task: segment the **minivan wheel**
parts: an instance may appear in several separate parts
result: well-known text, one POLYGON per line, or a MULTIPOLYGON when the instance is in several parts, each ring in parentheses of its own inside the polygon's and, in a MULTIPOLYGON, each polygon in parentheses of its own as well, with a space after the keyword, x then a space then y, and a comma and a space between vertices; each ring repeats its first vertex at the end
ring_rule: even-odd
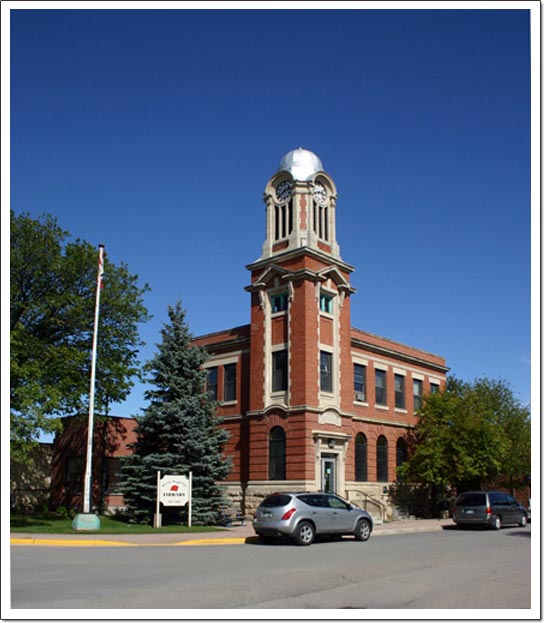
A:
POLYGON ((366 541, 369 539, 371 532, 370 524, 367 519, 362 519, 357 523, 354 534, 356 540, 361 541, 366 541))
POLYGON ((524 514, 523 514, 520 519, 519 524, 520 527, 526 527, 527 525, 527 516, 524 514))
POLYGON ((297 544, 305 546, 309 545, 313 542, 315 535, 315 530, 312 524, 306 521, 303 521, 298 524, 294 536, 294 538, 297 544))
POLYGON ((495 530, 500 530, 502 526, 501 516, 496 516, 492 518, 492 520, 491 527, 495 530))

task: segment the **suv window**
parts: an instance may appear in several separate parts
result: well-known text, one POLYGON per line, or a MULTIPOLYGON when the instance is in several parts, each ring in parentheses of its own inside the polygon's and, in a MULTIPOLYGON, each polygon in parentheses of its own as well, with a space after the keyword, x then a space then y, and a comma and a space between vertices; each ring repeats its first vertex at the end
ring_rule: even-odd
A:
POLYGON ((334 496, 328 495, 330 496, 327 496, 329 508, 333 508, 347 509, 350 507, 347 503, 340 499, 334 496))
POLYGON ((302 502, 310 506, 315 507, 328 507, 326 499, 324 495, 318 495, 306 494, 298 496, 298 497, 302 502))
POLYGON ((459 498, 456 504, 458 506, 486 506, 486 495, 483 493, 473 493, 469 494, 462 494, 459 498))
POLYGON ((260 505, 262 507, 270 508, 286 506, 291 500, 291 496, 284 494, 273 494, 266 497, 260 505))

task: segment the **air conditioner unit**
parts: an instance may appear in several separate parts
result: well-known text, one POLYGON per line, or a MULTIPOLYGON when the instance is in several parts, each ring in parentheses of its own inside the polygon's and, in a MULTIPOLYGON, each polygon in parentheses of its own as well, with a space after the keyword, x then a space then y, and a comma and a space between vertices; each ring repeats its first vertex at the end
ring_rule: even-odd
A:
POLYGON ((358 401, 363 402, 365 401, 365 397, 363 393, 355 393, 355 400, 358 401))

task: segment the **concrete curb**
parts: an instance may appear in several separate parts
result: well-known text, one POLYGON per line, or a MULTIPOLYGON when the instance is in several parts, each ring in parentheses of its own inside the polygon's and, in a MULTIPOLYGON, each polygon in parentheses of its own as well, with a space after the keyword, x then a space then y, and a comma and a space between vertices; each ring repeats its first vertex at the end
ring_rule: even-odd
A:
MULTIPOLYGON (((10 539, 10 545, 19 546, 43 546, 66 547, 170 547, 222 545, 238 545, 247 543, 256 538, 255 534, 246 530, 246 534, 234 537, 187 538, 181 541, 163 542, 156 541, 150 542, 132 542, 120 540, 65 538, 56 538, 14 537, 10 539)), ((372 538, 382 536, 440 531, 448 524, 433 523, 426 525, 416 525, 420 522, 412 522, 393 527, 378 525, 372 534, 372 538)))
POLYGON ((108 546, 112 547, 121 546, 136 546, 141 545, 132 543, 103 540, 81 540, 59 539, 51 539, 31 538, 27 539, 21 538, 10 538, 10 545, 31 546, 29 545, 42 546, 56 546, 79 547, 101 547, 108 546))
POLYGON ((20 539, 14 538, 10 540, 10 545, 27 546, 52 546, 59 547, 63 546, 72 547, 159 547, 211 545, 228 545, 241 544, 245 543, 246 538, 227 538, 205 539, 199 539, 170 543, 132 543, 120 541, 96 540, 43 539, 20 539))

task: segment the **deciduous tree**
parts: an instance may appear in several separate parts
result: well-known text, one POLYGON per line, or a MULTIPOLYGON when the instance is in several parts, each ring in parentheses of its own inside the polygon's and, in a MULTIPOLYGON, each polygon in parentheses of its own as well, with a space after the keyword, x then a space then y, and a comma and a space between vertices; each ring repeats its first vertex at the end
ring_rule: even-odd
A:
POLYGON ((399 468, 398 473, 401 480, 429 484, 443 489, 449 486, 460 488, 474 487, 479 488, 483 483, 499 479, 506 475, 511 479, 515 474, 526 475, 530 462, 530 422, 528 409, 520 404, 506 382, 479 378, 471 384, 450 376, 445 391, 426 395, 414 433, 410 459, 399 468))
MULTIPOLYGON (((27 212, 17 216, 11 212, 10 293, 10 348, 11 447, 14 458, 21 461, 27 460, 31 449, 40 434, 53 432, 59 429, 59 416, 85 412, 88 408, 88 400, 98 256, 97 248, 82 240, 72 240, 69 233, 60 228, 54 216, 44 215, 34 220, 27 212)), ((107 411, 108 405, 125 399, 141 370, 138 358, 138 348, 142 345, 137 326, 149 318, 142 299, 149 286, 138 286, 138 275, 132 275, 125 264, 115 265, 105 258, 104 289, 101 294, 95 401, 97 413, 107 411)))

